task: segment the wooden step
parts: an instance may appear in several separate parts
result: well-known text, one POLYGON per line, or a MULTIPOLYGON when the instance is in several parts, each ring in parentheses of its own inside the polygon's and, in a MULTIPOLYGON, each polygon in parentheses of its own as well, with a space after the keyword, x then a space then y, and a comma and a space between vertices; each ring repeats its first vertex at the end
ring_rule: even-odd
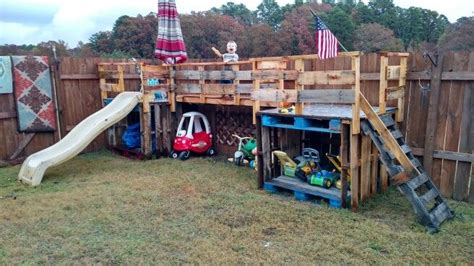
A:
POLYGON ((392 115, 384 115, 380 116, 380 118, 384 124, 387 128, 391 126, 395 125, 395 122, 391 116, 392 115))
POLYGON ((426 174, 422 174, 408 181, 407 184, 411 189, 415 189, 422 185, 423 184, 428 181, 428 178, 426 174))
POLYGON ((396 129, 396 130, 391 131, 391 133, 395 139, 399 139, 404 137, 403 134, 399 131, 401 130, 396 129))
POLYGON ((447 219, 452 218, 453 215, 451 211, 445 202, 443 202, 436 206, 430 213, 431 218, 436 224, 436 226, 439 226, 443 221, 447 219))
POLYGON ((412 152, 409 146, 405 144, 404 144, 400 146, 402 150, 405 154, 410 153, 412 152))
POLYGON ((410 161, 412 162, 414 166, 418 168, 419 167, 421 167, 421 164, 419 160, 415 158, 410 161))
POLYGON ((428 204, 430 202, 436 197, 439 195, 436 189, 434 188, 431 189, 420 197, 420 199, 424 205, 428 204))

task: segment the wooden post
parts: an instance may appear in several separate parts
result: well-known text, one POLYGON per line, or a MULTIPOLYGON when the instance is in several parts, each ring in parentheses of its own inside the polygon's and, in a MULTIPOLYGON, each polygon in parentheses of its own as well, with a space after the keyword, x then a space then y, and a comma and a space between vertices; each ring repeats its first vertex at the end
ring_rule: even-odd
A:
POLYGON ((432 174, 433 154, 435 142, 435 138, 437 129, 437 118, 439 101, 440 96, 441 78, 443 67, 443 54, 440 54, 438 58, 438 63, 437 67, 433 66, 432 67, 431 87, 430 94, 427 119, 427 124, 425 134, 423 165, 426 172, 431 176, 432 174))
POLYGON ((382 164, 380 164, 379 172, 380 174, 380 187, 382 192, 386 192, 388 189, 389 184, 388 183, 389 179, 388 177, 388 173, 382 164))
POLYGON ((118 74, 118 83, 116 87, 116 92, 121 92, 125 91, 124 78, 124 72, 123 65, 119 65, 117 66, 118 74))
POLYGON ((360 175, 361 185, 360 187, 361 201, 365 201, 368 197, 370 190, 370 164, 371 144, 372 146, 370 137, 362 134, 361 137, 362 138, 361 145, 361 168, 360 175))
POLYGON ((388 86, 387 73, 388 61, 388 57, 381 55, 380 58, 380 72, 379 93, 379 114, 384 114, 386 111, 385 90, 386 90, 388 86))
POLYGON ((257 134, 256 138, 257 142, 257 159, 256 157, 257 162, 258 182, 258 186, 260 189, 263 188, 264 182, 263 160, 263 154, 262 149, 263 151, 262 138, 262 134, 261 117, 259 116, 257 117, 256 118, 256 126, 257 134))
MULTIPOLYGON (((350 163, 351 185, 351 203, 353 211, 357 210, 359 201, 359 196, 360 184, 359 186, 360 178, 359 174, 360 158, 359 140, 360 134, 351 134, 350 153, 350 163)), ((351 127, 353 128, 353 123, 351 123, 351 127)), ((351 128, 352 133, 354 130, 351 128)))
POLYGON ((200 77, 199 82, 201 92, 200 95, 200 102, 201 104, 205 104, 206 102, 206 96, 204 90, 205 81, 204 78, 204 73, 205 69, 204 66, 198 66, 198 69, 200 73, 200 77))
POLYGON ((104 101, 107 97, 107 90, 106 92, 105 87, 106 81, 104 76, 105 70, 104 65, 100 64, 98 66, 99 77, 100 77, 99 83, 99 87, 101 91, 101 106, 104 107, 105 105, 104 101))
POLYGON ((350 127, 346 124, 342 124, 341 135, 340 157, 341 161, 341 204, 343 208, 347 208, 347 199, 346 194, 347 196, 348 182, 349 158, 350 132, 350 127))
POLYGON ((168 66, 169 68, 169 76, 167 84, 168 82, 170 92, 169 93, 170 112, 175 112, 176 110, 176 97, 175 88, 175 75, 176 71, 175 66, 168 66))
MULTIPOLYGON (((400 70, 399 83, 399 87, 403 86, 405 92, 407 91, 406 86, 407 66, 407 57, 401 57, 400 60, 400 70)), ((396 121, 401 123, 404 119, 405 100, 405 96, 397 99, 397 104, 396 121)))
MULTIPOLYGON (((258 100, 254 100, 253 103, 253 124, 256 124, 256 115, 260 110, 260 101, 258 100)), ((254 78, 253 81, 253 90, 256 91, 260 89, 260 81, 258 78, 254 78)), ((252 66, 252 70, 255 71, 257 70, 257 61, 253 61, 252 66)))
POLYGON ((237 73, 240 69, 239 65, 232 65, 232 69, 235 75, 235 78, 233 82, 234 86, 234 104, 238 106, 240 105, 241 99, 240 94, 237 90, 237 87, 240 83, 240 81, 237 77, 237 73))
POLYGON ((370 186, 371 184, 370 193, 371 195, 375 194, 377 191, 377 181, 379 174, 379 163, 378 150, 376 146, 372 142, 371 169, 371 179, 370 186))
MULTIPOLYGON (((299 74, 305 71, 304 59, 297 59, 295 62, 295 70, 298 71, 298 75, 299 74)), ((295 114, 300 115, 302 115, 303 114, 304 104, 305 103, 297 102, 295 106, 295 114)), ((298 81, 294 81, 296 82, 296 90, 299 91, 304 90, 304 85, 302 85, 298 84, 298 81)))
POLYGON ((271 135, 271 129, 272 128, 263 126, 261 134, 262 134, 261 139, 262 137, 262 144, 263 164, 260 166, 264 169, 263 170, 264 181, 267 181, 271 176, 272 171, 271 168, 271 160, 272 156, 271 152, 271 142, 272 144, 271 135))
POLYGON ((150 94, 148 93, 144 93, 143 97, 141 115, 142 140, 142 151, 145 157, 145 158, 149 159, 151 156, 151 129, 150 125, 151 121, 150 108, 150 94))
POLYGON ((352 70, 355 71, 355 83, 353 87, 353 90, 355 90, 355 101, 353 105, 352 106, 352 123, 353 125, 352 130, 352 134, 359 134, 360 132, 360 56, 356 56, 352 57, 352 70))
POLYGON ((163 132, 163 128, 161 116, 161 105, 157 103, 154 103, 154 115, 155 131, 156 151, 156 156, 159 157, 164 152, 163 137, 166 134, 163 132))

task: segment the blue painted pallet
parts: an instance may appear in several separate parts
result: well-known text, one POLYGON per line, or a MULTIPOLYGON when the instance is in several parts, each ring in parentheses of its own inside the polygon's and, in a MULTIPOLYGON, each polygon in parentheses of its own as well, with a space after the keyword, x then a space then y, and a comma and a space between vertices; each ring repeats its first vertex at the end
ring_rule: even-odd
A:
POLYGON ((329 124, 329 128, 327 128, 315 125, 315 120, 302 117, 281 117, 266 115, 262 115, 262 126, 271 127, 301 130, 319 132, 339 134, 340 132, 340 120, 334 119, 330 120, 329 124))
MULTIPOLYGON (((280 176, 264 183, 264 190, 270 193, 275 193, 288 192, 293 193, 296 200, 301 201, 315 201, 319 203, 323 200, 329 202, 329 207, 334 208, 341 208, 342 201, 341 200, 340 190, 333 188, 328 189, 307 184, 296 179, 284 176, 280 176)), ((349 195, 345 198, 349 199, 345 202, 350 202, 349 195)))

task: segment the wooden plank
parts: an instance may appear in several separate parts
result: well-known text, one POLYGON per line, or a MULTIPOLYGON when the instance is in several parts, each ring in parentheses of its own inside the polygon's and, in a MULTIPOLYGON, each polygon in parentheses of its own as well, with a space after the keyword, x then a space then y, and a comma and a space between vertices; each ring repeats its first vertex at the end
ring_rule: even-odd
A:
MULTIPOLYGON (((304 73, 305 69, 304 59, 299 59, 295 61, 295 69, 301 76, 301 73, 304 73)), ((304 103, 297 103, 295 107, 295 112, 298 116, 299 115, 303 114, 304 103)), ((298 84, 298 82, 297 81, 295 85, 297 91, 303 91, 304 89, 304 85, 298 84)))
POLYGON ((380 52, 379 54, 384 56, 387 57, 406 57, 410 56, 410 53, 406 52, 380 52))
POLYGON ((205 71, 203 66, 198 66, 198 68, 202 68, 202 70, 176 70, 176 79, 183 80, 211 80, 215 81, 220 80, 231 80, 236 79, 243 80, 247 80, 249 81, 253 79, 253 71, 234 71, 230 70, 210 71, 205 71))
MULTIPOLYGON (((257 123, 256 122, 256 115, 260 110, 260 101, 258 100, 253 100, 253 124, 257 123)), ((259 90, 260 88, 260 80, 253 80, 253 91, 255 92, 259 90)), ((258 70, 257 66, 257 62, 253 62, 252 67, 252 71, 254 71, 258 70)))
MULTIPOLYGON (((433 153, 433 157, 436 158, 454 161, 457 161, 470 163, 474 163, 474 154, 470 153, 452 152, 453 151, 441 150, 435 150, 433 153)), ((467 146, 464 150, 465 150, 469 149, 468 148, 467 146)))
POLYGON ((388 190, 389 184, 389 180, 388 173, 385 168, 381 163, 380 165, 379 171, 380 175, 380 188, 382 192, 386 192, 388 190))
POLYGON ((167 83, 170 87, 172 89, 169 93, 168 97, 170 105, 170 112, 176 112, 176 94, 173 88, 174 88, 175 83, 176 75, 175 67, 170 67, 169 70, 170 72, 169 77, 170 77, 167 81, 167 83))
POLYGON ((355 71, 351 70, 335 70, 333 71, 309 71, 300 73, 299 77, 298 77, 297 81, 299 85, 351 85, 355 84, 356 80, 356 75, 355 71))
POLYGON ((287 65, 287 62, 282 60, 275 61, 265 60, 260 61, 260 60, 256 62, 257 65, 257 69, 262 70, 272 70, 279 69, 281 70, 286 69, 287 65))
POLYGON ((360 182, 360 187, 361 201, 366 201, 369 195, 370 189, 370 163, 371 147, 372 145, 370 137, 362 134, 361 137, 361 159, 360 182))
POLYGON ((356 56, 358 57, 352 57, 351 62, 351 66, 352 70, 355 74, 355 83, 353 87, 353 89, 355 93, 354 99, 354 103, 352 106, 352 123, 353 125, 352 130, 352 134, 359 134, 360 132, 360 98, 361 94, 360 85, 360 57, 356 56))
POLYGON ((324 103, 347 104, 351 104, 355 103, 355 90, 347 89, 319 89, 315 90, 309 90, 299 91, 297 97, 297 102, 310 103, 324 103))
MULTIPOLYGON (((474 149, 474 92, 474 87, 473 83, 466 83, 463 98, 463 102, 462 119, 460 127, 460 131, 459 152, 468 153, 473 157, 474 149)), ((455 178, 453 197, 454 199, 468 201, 469 199, 469 178, 474 179, 471 175, 471 171, 474 161, 468 162, 459 161, 457 167, 455 178)), ((474 52, 471 51, 468 66, 468 70, 474 70, 474 52)), ((474 181, 471 179, 471 191, 474 191, 474 181)))
POLYGON ((252 100, 259 101, 266 101, 279 103, 280 102, 297 102, 298 98, 297 91, 295 90, 287 90, 269 89, 265 89, 267 90, 262 90, 252 91, 251 96, 252 100))
POLYGON ((386 107, 385 94, 386 96, 385 90, 386 90, 388 86, 388 82, 386 78, 387 77, 388 57, 382 56, 381 56, 380 61, 380 72, 379 93, 379 114, 384 114, 386 111, 386 107))
MULTIPOLYGON (((240 94, 237 89, 237 87, 240 83, 240 79, 236 78, 235 80, 234 78, 233 84, 235 92, 234 99, 235 105, 240 105, 240 103, 241 97, 240 99, 240 94)), ((238 72, 240 69, 240 65, 234 65, 233 64, 232 69, 234 72, 238 72)))
POLYGON ((0 120, 4 119, 8 119, 15 118, 17 117, 17 113, 15 112, 0 112, 0 120))
MULTIPOLYGON (((401 57, 403 58, 400 58, 399 81, 398 86, 404 88, 406 85, 407 64, 407 58, 405 57, 401 57)), ((402 122, 404 118, 405 110, 405 100, 404 95, 400 97, 398 97, 397 105, 397 109, 395 117, 396 122, 402 122)), ((405 90, 406 89, 402 90, 405 91, 405 90)))
POLYGON ((8 160, 13 160, 17 158, 24 150, 26 147, 32 140, 36 134, 34 133, 26 133, 28 134, 23 134, 23 137, 21 141, 19 142, 17 147, 13 154, 10 156, 8 160))
POLYGON ((451 71, 445 72, 443 72, 441 78, 443 80, 447 80, 466 81, 473 81, 474 79, 474 73, 471 69, 471 71, 457 71, 449 72, 451 71))
POLYGON ((385 92, 385 99, 388 100, 393 100, 397 99, 402 98, 405 96, 405 86, 399 86, 395 87, 388 87, 385 92))
POLYGON ((298 76, 298 72, 294 70, 255 70, 257 71, 252 71, 252 80, 256 79, 265 80, 276 80, 280 79, 289 80, 297 80, 298 76))
POLYGON ((262 141, 262 148, 263 162, 261 166, 263 168, 263 172, 264 180, 267 181, 271 178, 271 160, 272 156, 271 151, 271 133, 270 135, 271 128, 267 127, 262 127, 262 137, 261 135, 262 141))
POLYGON ((257 150, 257 154, 256 159, 257 163, 258 183, 258 187, 262 190, 264 182, 265 181, 263 167, 263 154, 262 135, 261 116, 256 117, 256 127, 257 135, 256 133, 257 150))
POLYGON ((202 94, 207 94, 214 95, 212 94, 223 95, 221 94, 228 95, 234 95, 236 90, 235 87, 235 85, 231 84, 200 84, 202 88, 202 94))
MULTIPOLYGON (((359 142, 359 135, 351 134, 350 153, 350 164, 351 186, 351 206, 354 211, 358 209, 359 199, 360 182, 359 169, 360 169, 359 164, 360 155, 359 142)), ((351 128, 353 125, 351 123, 351 128)), ((353 129, 350 130, 353 131, 353 129)))
POLYGON ((372 143, 371 165, 371 169, 370 194, 371 195, 375 194, 377 191, 377 181, 379 174, 379 154, 377 147, 372 143))
POLYGON ((346 125, 342 125, 341 134, 340 156, 341 160, 341 204, 344 209, 348 206, 347 199, 344 195, 347 195, 348 184, 350 181, 348 177, 349 155, 350 135, 350 126, 346 125))
POLYGON ((387 66, 386 77, 387 80, 392 79, 396 79, 397 81, 400 77, 400 66, 387 66))
POLYGON ((433 153, 434 149, 435 142, 435 138, 437 131, 437 117, 438 109, 440 98, 441 76, 443 65, 444 55, 440 54, 438 58, 438 67, 432 66, 432 74, 430 96, 428 111, 427 124, 425 134, 424 153, 423 160, 423 164, 424 168, 428 175, 432 176, 433 153))
POLYGON ((156 154, 157 156, 161 155, 164 151, 163 141, 163 137, 161 137, 165 134, 163 131, 162 121, 161 112, 161 108, 160 104, 156 103, 154 103, 154 116, 155 132, 156 154))

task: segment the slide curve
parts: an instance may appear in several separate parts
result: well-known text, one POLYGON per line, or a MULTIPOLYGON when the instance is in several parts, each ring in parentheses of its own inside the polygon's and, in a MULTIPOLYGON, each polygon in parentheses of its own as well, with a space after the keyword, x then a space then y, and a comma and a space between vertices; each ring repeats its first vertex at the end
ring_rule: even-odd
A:
POLYGON ((79 153, 102 132, 128 115, 140 101, 142 94, 139 92, 123 92, 114 98, 112 102, 102 109, 86 118, 75 127, 61 140, 55 144, 43 150, 29 156, 24 162, 19 173, 18 179, 35 187, 40 184, 46 170, 50 167, 58 165, 74 157, 79 153))

